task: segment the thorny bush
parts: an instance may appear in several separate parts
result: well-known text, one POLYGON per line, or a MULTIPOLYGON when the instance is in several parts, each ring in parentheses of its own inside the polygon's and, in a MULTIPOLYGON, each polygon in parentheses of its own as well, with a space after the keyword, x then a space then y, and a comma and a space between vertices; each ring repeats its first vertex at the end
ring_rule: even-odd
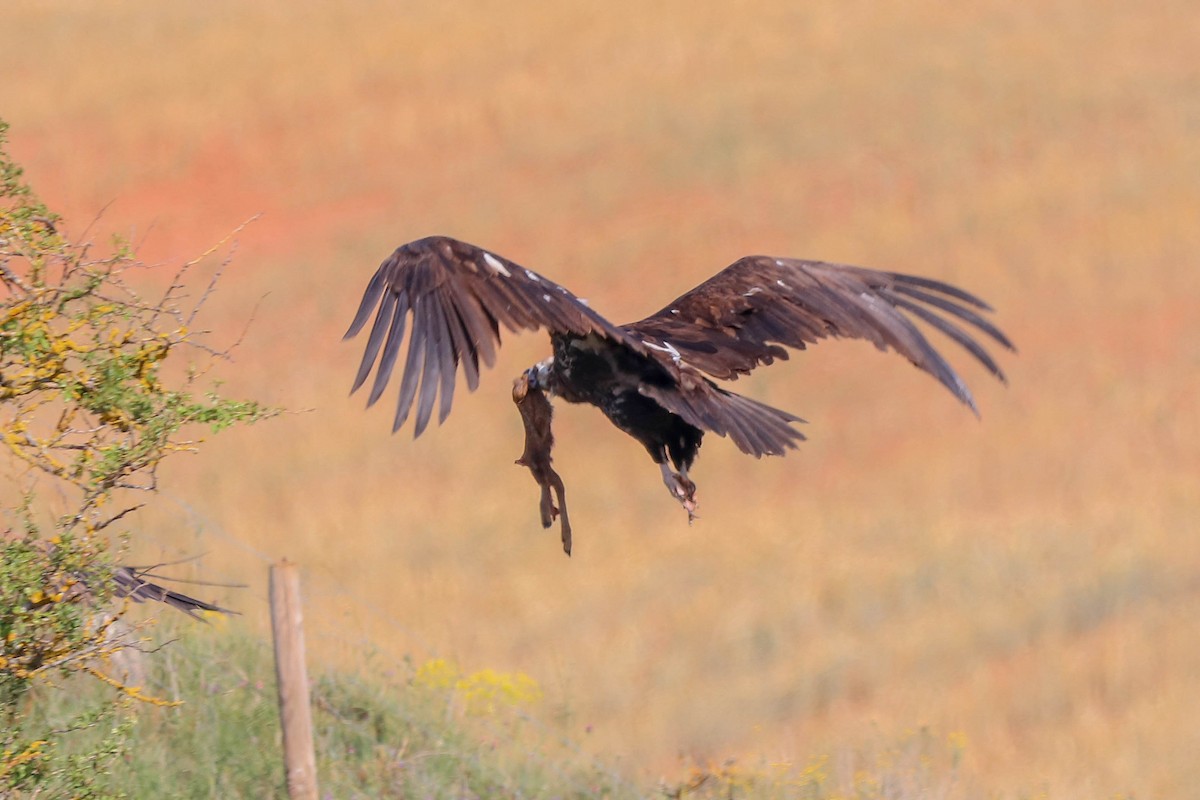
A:
POLYGON ((201 280, 196 274, 217 248, 176 270, 166 289, 148 301, 130 283, 134 273, 150 272, 121 241, 114 241, 111 253, 96 257, 90 244, 73 242, 63 234, 61 220, 37 199, 6 150, 6 125, 0 120, 0 471, 0 797, 57 792, 79 796, 103 796, 105 767, 119 752, 133 702, 152 699, 114 673, 110 656, 134 643, 129 633, 118 634, 123 605, 113 598, 113 552, 128 536, 119 524, 156 489, 159 465, 168 456, 195 449, 197 422, 217 431, 236 423, 257 421, 273 413, 256 403, 232 400, 199 388, 211 367, 229 354, 208 346, 194 325, 225 264, 209 270, 211 277, 201 280), (32 730, 38 695, 82 679, 100 680, 113 688, 104 707, 80 709, 74 718, 32 730), (70 736, 86 730, 93 734, 83 753, 71 745, 70 736))

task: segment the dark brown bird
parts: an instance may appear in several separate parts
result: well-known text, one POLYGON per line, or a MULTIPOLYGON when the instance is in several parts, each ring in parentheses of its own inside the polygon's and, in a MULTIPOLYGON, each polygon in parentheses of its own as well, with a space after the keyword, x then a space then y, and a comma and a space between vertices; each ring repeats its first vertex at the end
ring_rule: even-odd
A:
POLYGON ((145 569, 126 566, 117 566, 111 571, 117 597, 127 597, 139 603, 147 601, 161 602, 199 620, 204 621, 203 612, 211 612, 229 615, 238 613, 192 597, 152 582, 146 578, 151 574, 145 569))
MULTIPOLYGON (((114 596, 128 598, 138 603, 148 601, 161 602, 197 619, 204 620, 202 612, 229 614, 239 613, 186 595, 153 582, 150 578, 161 580, 180 580, 163 577, 152 572, 155 567, 138 567, 114 564, 110 570, 97 568, 91 571, 74 571, 57 578, 46 577, 48 591, 42 592, 39 600, 30 602, 31 607, 54 602, 80 602, 92 604, 95 598, 93 588, 99 582, 111 581, 114 596)), ((0 544, 29 548, 51 558, 59 547, 55 541, 42 539, 31 540, 10 529, 0 531, 0 544)))
POLYGON ((554 354, 523 373, 527 387, 573 403, 589 403, 599 408, 618 428, 640 441, 660 468, 664 483, 692 518, 696 486, 688 476, 706 431, 729 437, 740 450, 753 456, 782 455, 805 437, 793 426, 801 418, 729 391, 712 379, 731 380, 788 355, 786 347, 801 349, 830 337, 867 339, 883 350, 892 349, 935 378, 977 414, 970 390, 912 321, 921 320, 962 346, 1002 382, 1004 373, 972 335, 980 331, 1007 349, 1015 349, 1007 337, 980 313, 992 310, 982 300, 949 284, 926 278, 808 260, 754 256, 744 257, 643 320, 615 326, 563 287, 505 258, 453 238, 433 236, 405 244, 384 261, 369 283, 345 339, 357 334, 374 312, 375 318, 352 390, 357 390, 376 367, 368 407, 379 399, 398 363, 409 317, 412 321, 392 431, 403 425, 415 407, 414 438, 424 431, 437 405, 439 424, 448 416, 460 367, 471 391, 479 385, 480 365, 493 366, 502 326, 512 331, 547 329, 554 354))

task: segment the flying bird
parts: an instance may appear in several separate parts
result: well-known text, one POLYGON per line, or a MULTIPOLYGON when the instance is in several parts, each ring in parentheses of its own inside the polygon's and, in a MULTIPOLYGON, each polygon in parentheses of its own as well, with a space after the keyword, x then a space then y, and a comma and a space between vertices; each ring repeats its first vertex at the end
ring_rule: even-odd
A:
MULTIPOLYGON (((972 294, 938 280, 826 262, 756 255, 742 258, 643 320, 623 325, 613 324, 564 287, 488 250, 445 236, 431 236, 402 245, 383 262, 370 281, 345 338, 356 336, 374 313, 374 320, 351 392, 357 391, 375 369, 367 406, 379 400, 397 366, 410 317, 409 344, 404 358, 392 432, 398 430, 415 410, 414 439, 426 429, 436 406, 439 424, 449 415, 460 368, 469 390, 477 389, 482 366, 493 366, 502 331, 548 330, 553 353, 517 378, 522 390, 596 406, 615 426, 641 443, 658 466, 670 494, 694 517, 696 487, 689 474, 706 431, 728 438, 742 451, 753 456, 782 455, 805 438, 794 426, 803 419, 728 390, 716 381, 732 381, 758 367, 789 358, 787 348, 801 349, 827 338, 866 339, 882 350, 893 350, 932 376, 978 415, 970 389, 914 323, 918 319, 960 345, 1002 382, 1004 372, 975 338, 979 332, 1012 351, 1012 342, 982 314, 992 309, 972 294)), ((549 410, 541 418, 547 468, 549 410)))
MULTIPOLYGON (((59 602, 81 602, 91 604, 96 599, 92 589, 103 583, 110 583, 114 596, 130 599, 138 603, 148 601, 161 602, 204 622, 203 611, 228 615, 238 613, 184 594, 155 583, 151 579, 180 582, 181 579, 169 578, 152 572, 157 567, 143 567, 114 564, 110 569, 78 570, 46 577, 47 591, 39 592, 38 600, 29 599, 28 608, 59 602)), ((0 545, 24 544, 45 558, 53 558, 59 544, 49 540, 29 540, 12 529, 0 530, 0 545)))
POLYGON ((112 579, 117 597, 127 597, 138 603, 150 601, 163 603, 201 621, 205 621, 204 612, 228 615, 239 613, 198 599, 149 581, 148 577, 164 578, 152 574, 148 569, 128 566, 115 566, 112 572, 112 579))

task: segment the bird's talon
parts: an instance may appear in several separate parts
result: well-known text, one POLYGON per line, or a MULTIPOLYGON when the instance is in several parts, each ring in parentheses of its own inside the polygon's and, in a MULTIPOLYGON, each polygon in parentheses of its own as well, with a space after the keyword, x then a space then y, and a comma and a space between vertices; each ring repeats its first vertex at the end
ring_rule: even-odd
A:
POLYGON ((689 525, 697 518, 695 513, 697 506, 695 499, 696 485, 686 475, 672 471, 664 461, 659 463, 664 483, 673 497, 681 504, 688 514, 689 525))

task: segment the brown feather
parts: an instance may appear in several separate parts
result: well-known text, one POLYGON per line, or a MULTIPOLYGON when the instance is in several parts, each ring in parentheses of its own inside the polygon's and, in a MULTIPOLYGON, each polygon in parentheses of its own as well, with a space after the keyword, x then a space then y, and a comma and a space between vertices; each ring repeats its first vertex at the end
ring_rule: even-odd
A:
POLYGON ((829 337, 866 339, 882 349, 892 349, 935 377, 972 410, 975 405, 967 386, 902 310, 940 330, 966 349, 998 377, 1002 376, 995 362, 969 334, 936 313, 945 312, 979 330, 1010 350, 1013 344, 996 327, 967 306, 990 311, 983 301, 953 286, 930 279, 822 262, 754 256, 739 260, 647 318, 623 327, 655 346, 673 345, 686 363, 714 377, 731 380, 786 354, 779 345, 800 349, 829 337))
POLYGON ((415 436, 421 435, 429 421, 440 389, 439 424, 448 416, 452 405, 455 374, 461 364, 471 391, 478 385, 479 362, 492 367, 502 325, 514 332, 544 328, 552 334, 601 335, 643 354, 648 348, 589 308, 566 289, 517 264, 475 246, 446 237, 433 236, 403 245, 383 262, 371 280, 345 338, 356 335, 375 311, 376 316, 352 391, 359 389, 374 368, 377 375, 367 402, 370 406, 380 398, 397 364, 408 314, 412 317, 408 349, 401 376, 393 430, 399 429, 416 408, 415 436))

